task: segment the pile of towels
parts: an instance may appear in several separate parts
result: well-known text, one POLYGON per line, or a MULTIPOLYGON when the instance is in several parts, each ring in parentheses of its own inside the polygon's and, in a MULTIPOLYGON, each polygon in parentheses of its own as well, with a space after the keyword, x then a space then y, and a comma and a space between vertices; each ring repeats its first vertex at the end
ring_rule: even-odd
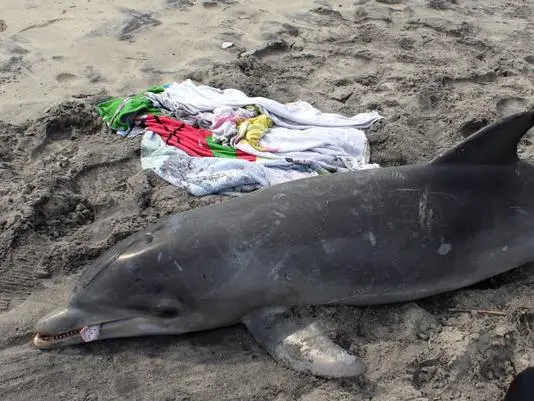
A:
POLYGON ((197 196, 213 194, 237 195, 279 183, 320 174, 379 167, 369 163, 370 152, 367 138, 363 130, 382 118, 376 110, 349 117, 332 113, 324 113, 302 100, 285 104, 263 97, 250 97, 236 89, 219 89, 186 80, 182 82, 150 87, 130 97, 111 99, 98 105, 98 112, 109 127, 125 138, 143 135, 141 145, 141 161, 143 169, 149 169, 171 184, 180 187, 197 196))

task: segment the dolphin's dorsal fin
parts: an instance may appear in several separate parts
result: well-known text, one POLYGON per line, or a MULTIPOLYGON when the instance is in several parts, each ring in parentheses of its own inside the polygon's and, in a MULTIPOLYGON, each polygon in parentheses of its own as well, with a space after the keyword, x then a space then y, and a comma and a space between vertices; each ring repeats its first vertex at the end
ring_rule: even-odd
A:
POLYGON ((471 164, 488 165, 514 163, 518 161, 517 146, 522 137, 534 126, 534 111, 529 111, 512 115, 485 127, 474 133, 452 148, 448 150, 432 160, 429 164, 471 164))

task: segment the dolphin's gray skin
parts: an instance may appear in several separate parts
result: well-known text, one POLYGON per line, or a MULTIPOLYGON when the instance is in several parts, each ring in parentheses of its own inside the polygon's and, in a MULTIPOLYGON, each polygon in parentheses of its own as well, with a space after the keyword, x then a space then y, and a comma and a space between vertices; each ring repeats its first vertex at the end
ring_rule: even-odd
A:
POLYGON ((427 164, 373 169, 298 180, 274 186, 221 203, 180 213, 159 224, 125 239, 100 257, 83 275, 71 295, 66 308, 38 321, 34 343, 38 348, 48 348, 108 338, 185 333, 244 323, 252 335, 275 359, 296 370, 329 377, 358 376, 366 370, 362 361, 334 344, 315 323, 300 325, 282 312, 293 305, 339 304, 367 305, 409 301, 465 287, 534 260, 534 166, 517 158, 517 143, 534 124, 534 112, 530 111, 509 117, 481 130, 427 164))

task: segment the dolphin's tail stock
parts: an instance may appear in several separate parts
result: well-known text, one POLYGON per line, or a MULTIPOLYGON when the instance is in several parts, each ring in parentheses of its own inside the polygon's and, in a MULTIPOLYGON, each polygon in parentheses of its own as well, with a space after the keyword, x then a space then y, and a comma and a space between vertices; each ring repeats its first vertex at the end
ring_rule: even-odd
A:
POLYGON ((298 322, 294 317, 286 315, 285 310, 271 308, 266 310, 261 310, 246 317, 243 322, 257 342, 262 345, 276 361, 294 370, 319 376, 335 378, 360 376, 367 370, 363 361, 350 353, 333 342, 319 326, 317 322, 298 322))

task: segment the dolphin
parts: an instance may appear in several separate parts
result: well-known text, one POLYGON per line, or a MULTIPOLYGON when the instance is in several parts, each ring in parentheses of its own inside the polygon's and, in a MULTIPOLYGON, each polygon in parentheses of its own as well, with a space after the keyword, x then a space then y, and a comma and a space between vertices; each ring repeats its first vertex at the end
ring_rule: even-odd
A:
POLYGON ((298 322, 287 310, 297 305, 373 305, 411 301, 466 287, 534 260, 534 166, 518 157, 517 144, 534 124, 534 111, 526 111, 499 120, 481 129, 427 163, 346 172, 297 180, 272 186, 216 204, 175 214, 123 240, 105 252, 84 272, 70 294, 65 308, 45 316, 36 324, 35 347, 46 349, 111 338, 155 335, 177 335, 243 323, 253 337, 280 364, 297 371, 325 377, 352 377, 364 374, 367 368, 363 360, 334 342, 316 321, 298 322))

